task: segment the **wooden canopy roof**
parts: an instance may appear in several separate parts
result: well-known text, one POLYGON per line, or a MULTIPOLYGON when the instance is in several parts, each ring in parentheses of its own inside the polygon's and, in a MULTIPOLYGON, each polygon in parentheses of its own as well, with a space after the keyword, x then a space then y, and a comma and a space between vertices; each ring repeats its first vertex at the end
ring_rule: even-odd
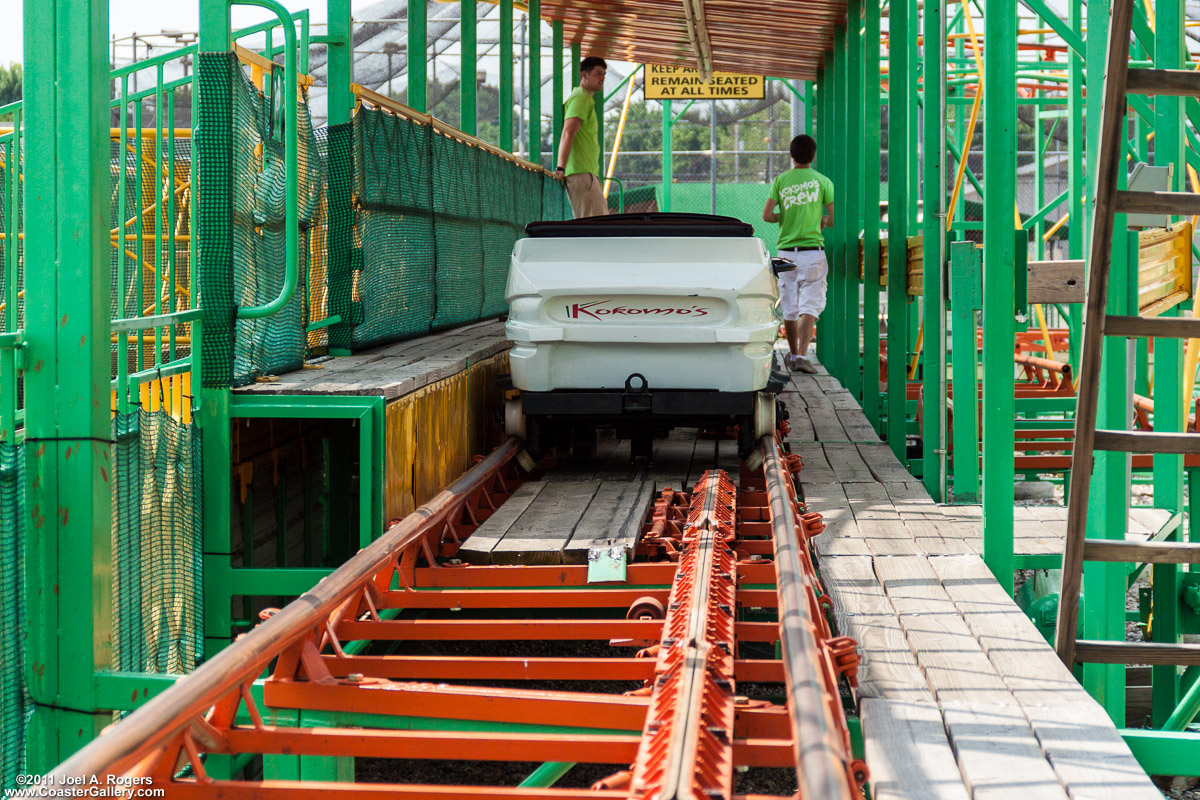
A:
POLYGON ((846 19, 846 0, 646 0, 541 0, 542 18, 562 21, 566 40, 581 43, 581 53, 632 62, 693 67, 704 73, 719 71, 813 80, 827 50, 832 49, 834 25, 846 19))

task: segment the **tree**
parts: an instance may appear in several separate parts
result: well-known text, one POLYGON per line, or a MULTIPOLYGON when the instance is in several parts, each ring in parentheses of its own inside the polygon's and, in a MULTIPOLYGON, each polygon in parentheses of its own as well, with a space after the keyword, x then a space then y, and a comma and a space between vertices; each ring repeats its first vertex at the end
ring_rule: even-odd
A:
POLYGON ((23 73, 22 64, 10 63, 7 68, 0 66, 0 106, 22 99, 23 73))

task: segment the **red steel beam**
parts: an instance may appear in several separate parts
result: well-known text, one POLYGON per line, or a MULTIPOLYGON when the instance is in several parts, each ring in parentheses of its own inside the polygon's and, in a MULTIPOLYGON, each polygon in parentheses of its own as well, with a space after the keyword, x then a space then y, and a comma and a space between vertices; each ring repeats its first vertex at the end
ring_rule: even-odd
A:
MULTIPOLYGON (((667 601, 668 590, 647 588, 617 589, 592 586, 569 589, 496 590, 485 592, 470 590, 458 591, 447 589, 432 590, 390 591, 384 593, 385 607, 390 608, 423 609, 559 609, 572 608, 627 609, 643 597, 652 597, 661 602, 667 601)), ((749 607, 768 608, 776 607, 777 599, 774 590, 743 590, 739 595, 739 604, 749 607)))
MULTIPOLYGON (((561 681, 634 680, 648 680, 654 676, 654 661, 643 658, 474 657, 452 657, 440 656, 356 656, 348 657, 324 656, 325 663, 334 677, 342 678, 357 673, 383 678, 413 680, 557 680, 561 681)), ((740 659, 734 662, 736 680, 751 682, 783 682, 782 662, 777 660, 740 659)))
MULTIPOLYGON (((224 734, 229 753, 282 754, 303 756, 362 757, 397 759, 500 761, 563 761, 590 763, 629 764, 636 757, 641 737, 637 735, 601 735, 378 730, 327 728, 294 728, 266 726, 260 729, 235 727, 224 734)), ((791 739, 754 738, 733 740, 734 763, 740 767, 787 767, 791 761, 791 739)))
MULTIPOLYGON (((340 622, 336 628, 340 640, 394 641, 399 640, 438 641, 586 640, 641 639, 658 640, 662 626, 662 621, 613 620, 525 619, 521 620, 385 620, 377 622, 340 622)), ((774 642, 779 639, 778 625, 771 622, 738 622, 735 627, 740 641, 774 642)), ((758 548, 770 552, 770 542, 763 542, 758 548)))
POLYGON ((263 687, 264 703, 270 707, 334 711, 526 724, 561 725, 565 722, 575 726, 611 730, 639 730, 642 726, 648 699, 641 697, 592 693, 482 687, 426 683, 394 682, 370 679, 359 683, 336 681, 267 681, 263 687))
MULTIPOLYGON (((422 589, 483 588, 533 588, 596 587, 587 580, 588 566, 582 565, 525 566, 478 565, 467 567, 416 568, 414 576, 414 587, 422 589)), ((635 563, 627 565, 625 586, 653 586, 669 588, 674 578, 677 564, 670 562, 640 564, 635 563)), ((772 563, 743 561, 738 564, 739 579, 745 583, 774 583, 774 568, 772 563)), ((741 526, 746 523, 739 508, 739 537, 748 534, 741 526)), ((761 533, 770 536, 769 520, 761 533)))

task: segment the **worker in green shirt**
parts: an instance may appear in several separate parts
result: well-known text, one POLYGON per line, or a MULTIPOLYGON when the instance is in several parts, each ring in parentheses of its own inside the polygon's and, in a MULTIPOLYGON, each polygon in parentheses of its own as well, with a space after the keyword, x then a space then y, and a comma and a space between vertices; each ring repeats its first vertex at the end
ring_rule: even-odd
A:
POLYGON ((602 58, 591 56, 580 61, 580 85, 575 88, 565 103, 563 128, 559 148, 556 171, 564 173, 570 203, 575 218, 608 214, 608 206, 601 187, 598 130, 593 95, 602 90, 606 72, 606 63, 602 58))
POLYGON ((826 303, 828 265, 823 249, 822 229, 833 225, 833 185, 830 179, 812 168, 818 144, 810 135, 798 135, 789 145, 793 168, 778 176, 772 184, 762 217, 765 222, 778 222, 780 227, 777 243, 778 256, 792 261, 797 268, 779 274, 779 292, 790 353, 784 361, 789 370, 812 374, 818 370, 806 357, 815 332, 815 323, 826 303))

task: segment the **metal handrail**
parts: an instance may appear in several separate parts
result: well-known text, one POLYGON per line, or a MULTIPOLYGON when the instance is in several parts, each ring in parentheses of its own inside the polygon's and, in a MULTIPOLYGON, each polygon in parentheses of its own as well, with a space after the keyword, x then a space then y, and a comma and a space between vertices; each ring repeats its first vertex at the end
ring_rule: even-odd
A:
MULTIPOLYGON (((193 368, 192 357, 184 358, 127 375, 125 379, 130 385, 137 386, 146 381, 171 377, 188 372, 193 368)), ((119 389, 118 379, 114 378, 110 383, 110 389, 115 390, 119 389)))
POLYGON ((135 317, 116 319, 111 322, 111 332, 115 333, 124 332, 131 332, 177 324, 196 322, 202 318, 202 311, 198 309, 188 309, 180 311, 152 316, 135 317))
POLYGON ((611 182, 615 182, 618 186, 618 213, 624 213, 624 193, 625 191, 623 181, 619 178, 615 176, 609 176, 604 180, 611 182))
POLYGON ((294 18, 277 0, 230 0, 229 6, 244 5, 259 7, 273 12, 280 21, 285 39, 284 66, 284 94, 286 128, 285 143, 285 271, 284 282, 277 297, 264 305, 237 308, 237 319, 259 319, 273 315, 283 309, 293 298, 299 283, 298 202, 299 193, 298 146, 298 129, 297 48, 294 18))
POLYGON ((476 147, 528 170, 542 174, 560 181, 566 180, 538 164, 506 151, 497 146, 457 129, 425 112, 418 111, 389 97, 380 94, 356 83, 351 83, 350 91, 361 101, 365 100, 377 108, 394 113, 419 125, 428 125, 437 133, 472 147, 476 147))
POLYGON ((520 451, 521 441, 513 436, 460 478, 394 526, 310 590, 208 660, 194 672, 174 684, 58 766, 51 774, 56 782, 46 785, 67 785, 79 776, 98 776, 123 772, 192 725, 195 717, 207 711, 219 699, 258 674, 286 648, 308 634, 357 593, 379 572, 393 564, 400 553, 421 538, 430 527, 447 519, 460 500, 481 486, 520 451))

